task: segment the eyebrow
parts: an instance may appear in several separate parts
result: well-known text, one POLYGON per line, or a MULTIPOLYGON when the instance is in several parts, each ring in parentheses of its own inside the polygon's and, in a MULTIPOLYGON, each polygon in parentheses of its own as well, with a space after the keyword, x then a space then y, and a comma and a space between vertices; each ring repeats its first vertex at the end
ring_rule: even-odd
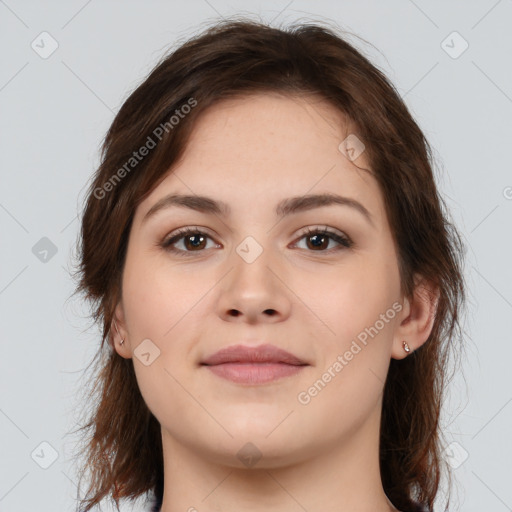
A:
MULTIPOLYGON (((275 210, 276 216, 281 218, 301 212, 310 210, 321 207, 335 205, 347 206, 352 208, 361 213, 372 226, 375 226, 373 220, 371 213, 359 202, 352 198, 346 197, 331 193, 323 193, 287 198, 279 202, 275 210)), ((194 195, 170 194, 157 201, 149 210, 145 215, 142 221, 144 223, 158 212, 171 207, 178 207, 185 208, 207 214, 212 214, 225 217, 229 217, 231 213, 231 209, 228 204, 206 196, 194 195)))

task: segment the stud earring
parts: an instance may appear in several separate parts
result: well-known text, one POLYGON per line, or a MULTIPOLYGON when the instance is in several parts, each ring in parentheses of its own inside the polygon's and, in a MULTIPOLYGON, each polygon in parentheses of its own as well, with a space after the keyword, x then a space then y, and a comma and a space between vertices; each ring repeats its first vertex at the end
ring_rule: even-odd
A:
MULTIPOLYGON (((116 321, 114 319, 114 325, 117 332, 119 336, 120 338, 121 336, 117 327, 116 321)), ((123 344, 125 340, 121 338, 120 345, 122 345, 123 344)))
POLYGON ((409 353, 410 352, 410 348, 407 342, 405 341, 403 341, 403 347, 405 351, 405 352, 409 353))

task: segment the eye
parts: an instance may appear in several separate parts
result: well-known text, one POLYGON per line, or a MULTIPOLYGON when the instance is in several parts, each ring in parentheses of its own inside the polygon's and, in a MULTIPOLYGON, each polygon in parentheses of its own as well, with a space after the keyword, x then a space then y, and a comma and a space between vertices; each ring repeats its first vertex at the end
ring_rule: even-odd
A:
MULTIPOLYGON (((198 228, 192 227, 187 227, 179 230, 160 244, 163 249, 181 256, 189 256, 195 252, 201 252, 207 248, 207 241, 212 239, 208 234, 198 228), (178 248, 179 243, 182 243, 182 248, 178 248)), ((348 237, 331 230, 326 227, 322 228, 309 228, 298 240, 306 239, 306 248, 316 252, 330 252, 352 247, 353 243, 348 237), (338 246, 325 251, 331 241, 334 241, 338 246)))
POLYGON ((308 228, 305 234, 303 234, 298 240, 306 239, 306 248, 312 248, 313 251, 318 252, 328 252, 340 250, 343 248, 348 248, 352 247, 353 243, 347 236, 338 233, 328 229, 326 225, 324 228, 308 228), (338 245, 338 247, 332 248, 326 251, 325 249, 329 246, 329 241, 335 241, 338 245))
POLYGON ((206 233, 196 228, 187 227, 179 230, 172 236, 163 241, 161 245, 165 250, 181 255, 188 256, 187 253, 198 252, 205 248, 207 239, 211 239, 211 237, 206 233), (182 241, 183 238, 183 243, 184 249, 179 249, 174 245, 182 241))

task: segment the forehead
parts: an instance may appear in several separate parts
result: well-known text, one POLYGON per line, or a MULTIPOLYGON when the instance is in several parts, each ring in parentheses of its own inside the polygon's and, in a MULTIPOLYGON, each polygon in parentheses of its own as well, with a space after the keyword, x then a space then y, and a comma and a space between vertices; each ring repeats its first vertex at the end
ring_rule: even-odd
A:
POLYGON ((140 216, 144 216, 156 202, 170 192, 213 196, 224 202, 234 205, 232 209, 254 207, 268 208, 269 201, 276 204, 286 197, 317 193, 332 192, 348 196, 367 204, 367 208, 377 215, 383 211, 379 188, 363 152, 353 162, 340 148, 341 143, 354 136, 352 123, 331 104, 318 97, 292 97, 266 93, 220 101, 205 110, 197 120, 182 157, 163 180, 140 205, 140 216))
POLYGON ((199 156, 203 150, 208 152, 210 157, 218 155, 224 160, 238 158, 249 160, 252 155, 259 159, 275 160, 285 156, 285 150, 295 150, 286 156, 288 162, 308 156, 318 160, 320 151, 330 147, 330 153, 337 156, 337 146, 354 128, 351 121, 341 112, 325 100, 316 96, 287 96, 276 93, 262 93, 219 101, 203 112, 199 118, 189 140, 188 147, 192 146, 195 156, 199 156), (230 151, 225 152, 227 146, 230 151))

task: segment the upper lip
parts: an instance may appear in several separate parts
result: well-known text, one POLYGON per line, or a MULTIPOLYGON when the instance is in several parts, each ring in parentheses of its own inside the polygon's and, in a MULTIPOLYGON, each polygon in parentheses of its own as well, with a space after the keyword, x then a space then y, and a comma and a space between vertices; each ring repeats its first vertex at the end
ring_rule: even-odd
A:
POLYGON ((239 344, 237 345, 229 346, 218 351, 201 362, 204 365, 216 365, 226 363, 283 363, 293 365, 306 365, 308 364, 292 354, 271 344, 264 344, 254 347, 239 344))

